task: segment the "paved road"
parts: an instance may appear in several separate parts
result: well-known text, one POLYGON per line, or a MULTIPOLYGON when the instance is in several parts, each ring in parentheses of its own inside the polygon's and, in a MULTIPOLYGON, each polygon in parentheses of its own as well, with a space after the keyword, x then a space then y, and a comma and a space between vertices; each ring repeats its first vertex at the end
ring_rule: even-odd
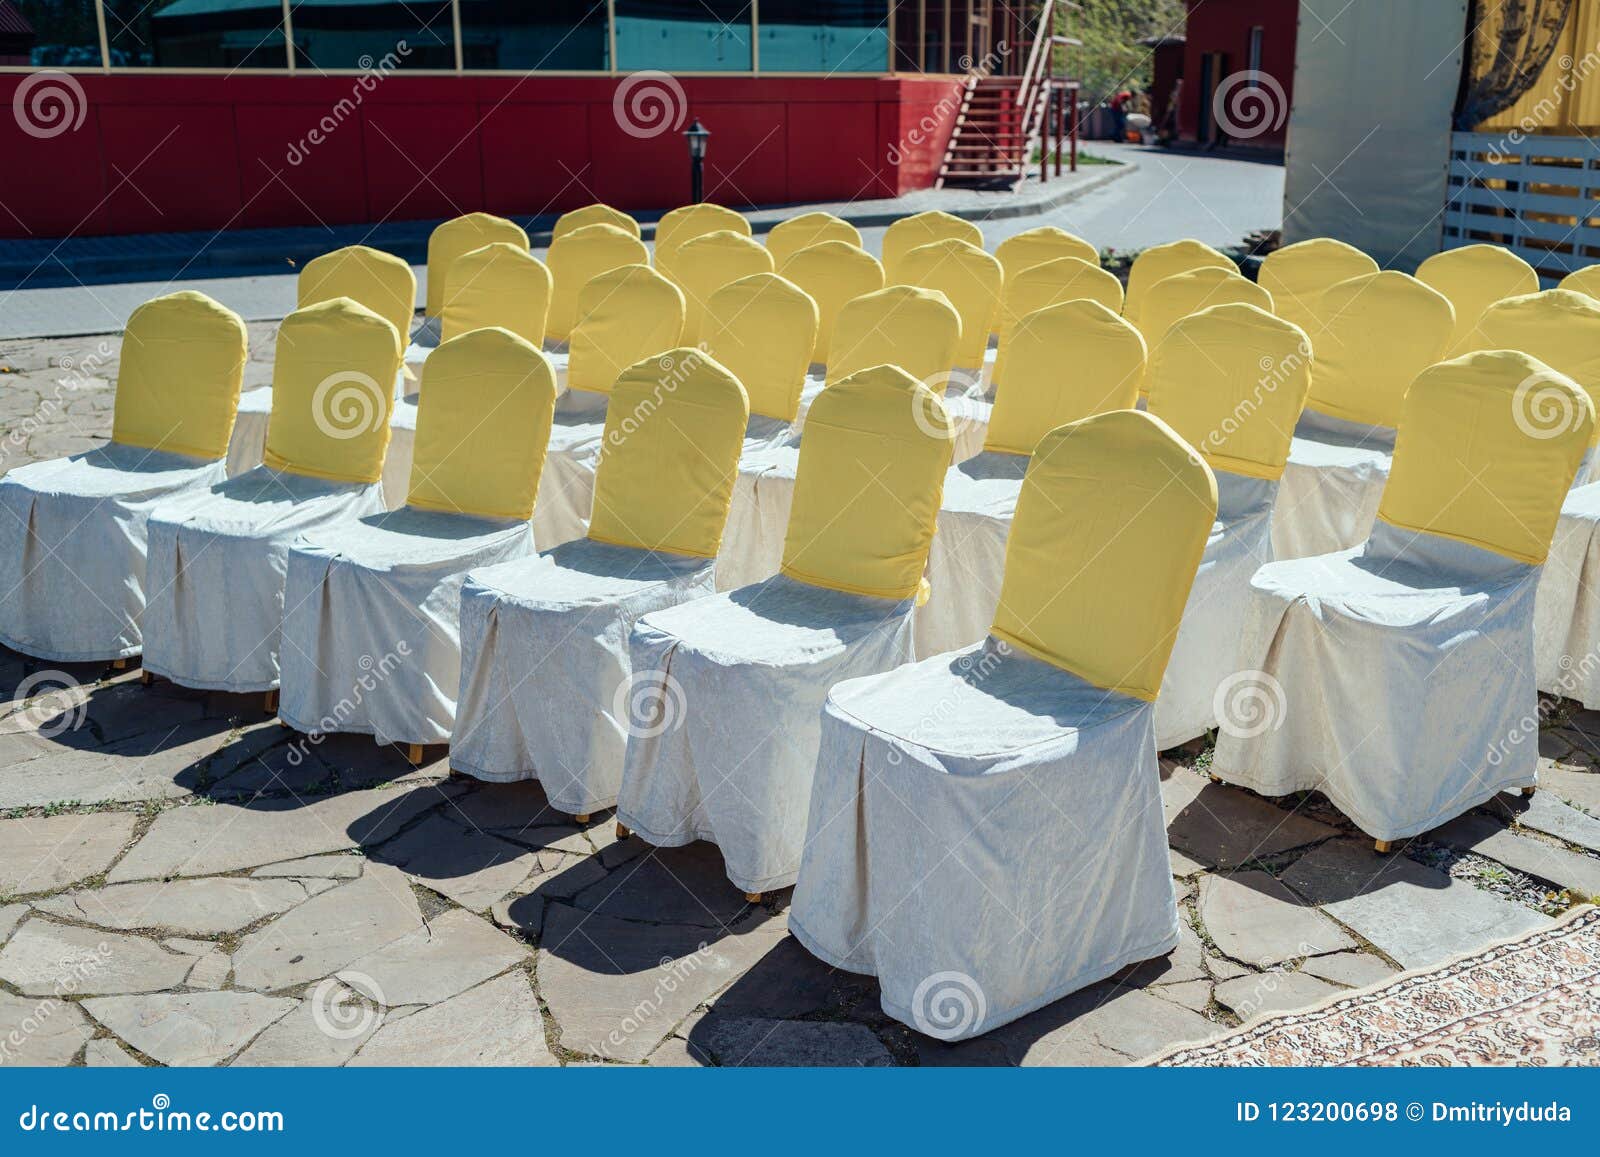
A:
MULTIPOLYGON (((1012 234, 1043 224, 1058 225, 1102 247, 1135 249, 1186 236, 1221 246, 1235 243, 1252 230, 1280 225, 1284 179, 1282 167, 1196 155, 1175 154, 1096 142, 1092 149, 1099 154, 1137 160, 1138 170, 1045 215, 996 220, 983 227, 990 248, 1012 234)), ((0 337, 43 337, 105 333, 120 330, 136 305, 175 288, 195 288, 225 303, 248 320, 278 319, 294 308, 294 272, 281 275, 200 279, 178 283, 153 281, 16 291, 0 296, 0 337)), ((862 230, 868 249, 881 249, 882 227, 862 230)), ((425 270, 418 268, 419 305, 425 288, 425 270)))

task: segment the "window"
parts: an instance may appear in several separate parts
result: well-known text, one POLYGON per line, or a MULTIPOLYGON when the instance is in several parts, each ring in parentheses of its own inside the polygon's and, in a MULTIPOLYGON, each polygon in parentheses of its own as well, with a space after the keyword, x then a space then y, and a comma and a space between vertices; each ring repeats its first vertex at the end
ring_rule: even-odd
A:
POLYGON ((460 0, 464 68, 470 69, 561 70, 606 70, 610 66, 606 0, 543 0, 533 5, 524 0, 460 0))
POLYGON ((285 68, 287 61, 282 23, 282 4, 274 0, 105 0, 105 17, 110 63, 116 67, 206 68, 285 68))
POLYGON ((760 62, 761 72, 883 72, 888 52, 887 6, 880 0, 762 0, 760 7, 760 62))
POLYGON ((99 34, 94 0, 10 0, 26 26, 0 32, 0 65, 51 67, 100 67, 102 63, 99 34))
MULTIPOLYGON (((305 70, 429 69, 453 70, 456 65, 450 0, 320 0, 316 4, 299 0, 293 5, 291 20, 297 68, 305 70)), ((237 0, 193 0, 232 6, 237 0)))
POLYGON ((628 71, 654 69, 677 72, 718 71, 748 71, 753 67, 751 7, 748 0, 615 0, 618 68, 628 71))
MULTIPOLYGON (((1262 50, 1264 31, 1263 26, 1253 26, 1249 32, 1248 62, 1247 67, 1251 72, 1260 73, 1262 66, 1262 50)), ((1251 87, 1259 86, 1259 81, 1252 76, 1251 87)))

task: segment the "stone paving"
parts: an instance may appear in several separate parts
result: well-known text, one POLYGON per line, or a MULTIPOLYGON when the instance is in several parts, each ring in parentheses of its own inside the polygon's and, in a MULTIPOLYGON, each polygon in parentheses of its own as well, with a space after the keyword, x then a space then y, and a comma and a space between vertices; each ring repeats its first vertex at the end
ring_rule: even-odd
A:
MULTIPOLYGON (((486 785, 452 776, 443 759, 413 769, 398 752, 353 735, 312 742, 277 725, 257 697, 187 691, 100 664, 62 667, 73 688, 19 702, 15 694, 33 668, 0 650, 0 1064, 83 1065, 708 1064, 962 1065, 1125 1064, 1179 1042, 1202 1039, 1266 1011, 1296 1008, 1543 924, 1600 887, 1600 712, 1558 709, 1541 734, 1541 791, 1531 801, 1506 796, 1383 857, 1318 795, 1270 801, 1208 781, 1201 745, 1162 759, 1163 794, 1184 935, 1178 949, 968 1042, 945 1045, 882 1015, 874 981, 824 967, 786 934, 787 891, 750 906, 724 878, 718 852, 706 844, 665 851, 616 837, 609 812, 582 828, 548 809, 537 785, 486 785)), ((0 418, 8 467, 98 444, 108 433, 116 341, 0 342, 0 418)), ((272 326, 253 324, 250 385, 266 381, 272 326)))

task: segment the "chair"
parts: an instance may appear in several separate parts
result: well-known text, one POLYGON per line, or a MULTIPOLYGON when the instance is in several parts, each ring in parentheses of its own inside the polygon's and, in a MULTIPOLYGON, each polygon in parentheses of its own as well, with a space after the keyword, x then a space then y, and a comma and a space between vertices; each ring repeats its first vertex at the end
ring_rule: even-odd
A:
POLYGON ((1501 245, 1473 244, 1435 254, 1421 263, 1416 272, 1417 279, 1447 297, 1455 311, 1455 327, 1445 356, 1453 358, 1477 349, 1490 348, 1476 331, 1480 320, 1489 308, 1503 299, 1537 293, 1540 288, 1538 273, 1524 260, 1501 245))
POLYGON ((930 597, 914 618, 916 654, 923 657, 966 647, 982 639, 992 623, 1000 592, 1007 538, 1029 456, 1050 430, 1108 411, 1133 407, 1146 372, 1146 345, 1136 329, 1101 303, 1078 298, 1029 314, 1001 347, 996 367, 996 395, 981 454, 960 461, 947 472, 937 532, 929 553, 930 597))
POLYGON ((427 251, 427 285, 425 314, 429 320, 441 317, 445 298, 446 282, 450 266, 464 254, 493 242, 504 241, 526 251, 531 248, 525 231, 511 220, 481 212, 474 212, 443 222, 430 233, 427 251))
POLYGON ((1212 306, 1175 323, 1152 353, 1148 372, 1149 410, 1197 450, 1215 476, 1218 510, 1167 667, 1156 709, 1156 744, 1162 751, 1198 737, 1218 724, 1215 704, 1219 686, 1235 671, 1234 650, 1248 610, 1250 578, 1261 565, 1272 561, 1271 530, 1275 499, 1312 374, 1312 347, 1302 329, 1251 304, 1212 306))
POLYGON ((931 243, 908 252, 900 258, 897 283, 942 292, 961 317, 962 336, 955 353, 955 366, 975 371, 983 367, 989 337, 998 315, 1002 283, 1002 271, 999 261, 979 248, 961 240, 952 239, 931 243))
POLYGON ((1146 294, 1138 325, 1152 352, 1174 323, 1209 307, 1227 304, 1248 304, 1269 313, 1273 311, 1273 299, 1266 290, 1235 272, 1217 267, 1202 267, 1166 278, 1150 287, 1146 294))
POLYGON ((1214 267, 1237 272, 1237 266, 1234 261, 1206 244, 1193 240, 1181 240, 1144 249, 1130 265, 1123 314, 1132 323, 1139 327, 1144 298, 1152 287, 1169 277, 1199 268, 1214 267))
POLYGON ((729 282, 754 274, 773 271, 772 255, 761 245, 745 235, 727 230, 718 230, 691 238, 678 245, 668 259, 657 258, 656 268, 683 290, 687 310, 682 343, 687 346, 698 345, 706 322, 707 303, 712 295, 729 282))
MULTIPOLYGON (((402 259, 365 246, 347 246, 322 255, 305 264, 296 281, 297 308, 303 308, 340 297, 348 297, 392 322, 404 343, 408 342, 415 310, 416 280, 410 266, 402 259)), ((241 474, 261 464, 272 405, 270 385, 247 391, 241 396, 228 452, 228 475, 241 474)), ((403 366, 395 381, 395 398, 403 397, 409 371, 403 366)), ((412 347, 406 352, 419 359, 426 356, 427 347, 412 347)))
POLYGON ((578 322, 571 333, 566 389, 558 398, 533 525, 535 541, 543 550, 585 535, 593 498, 594 473, 606 420, 606 408, 613 385, 623 370, 650 356, 666 358, 681 342, 685 312, 684 298, 677 286, 645 264, 622 266, 600 274, 586 285, 577 303, 578 322))
POLYGON ((879 365, 830 386, 819 396, 808 419, 780 574, 761 583, 643 615, 630 637, 632 707, 617 821, 656 846, 678 846, 703 837, 720 845, 729 879, 749 897, 792 883, 798 870, 822 705, 830 687, 844 679, 890 669, 911 657, 910 613, 918 594, 952 438, 939 397, 900 369, 879 365))
POLYGON ((1311 340, 1315 350, 1318 324, 1317 303, 1323 293, 1335 285, 1351 278, 1378 272, 1379 266, 1371 257, 1355 247, 1331 238, 1319 237, 1305 240, 1274 250, 1261 261, 1257 283, 1272 295, 1275 313, 1301 328, 1311 340))
POLYGON ((1009 336, 1021 319, 1040 309, 1082 298, 1095 301, 1118 315, 1123 311, 1123 288, 1116 276, 1102 268, 1077 258, 1065 257, 1029 267, 1008 280, 1002 294, 998 349, 1003 351, 1009 336))
POLYGON ((1328 553, 1359 545, 1369 533, 1386 480, 1403 396, 1418 373, 1442 357, 1454 330, 1454 312, 1447 298, 1413 278, 1392 270, 1341 281, 1319 299, 1310 390, 1282 480, 1273 525, 1273 556, 1280 560, 1328 553))
POLYGON ((828 361, 833 329, 840 310, 857 297, 883 289, 885 282, 883 270, 877 259, 858 246, 831 239, 802 249, 780 264, 778 272, 808 294, 818 306, 819 320, 816 342, 811 362, 825 367, 828 361))
POLYGON ((1558 285, 1561 290, 1583 293, 1600 300, 1600 263, 1574 271, 1562 279, 1558 285))
POLYGON ((836 241, 858 248, 862 245, 861 235, 855 227, 837 216, 824 212, 811 212, 787 219, 774 226, 767 234, 766 246, 772 255, 775 268, 781 271, 784 264, 801 250, 829 241, 836 241))
POLYGON ((663 390, 658 359, 647 359, 626 370, 615 385, 595 486, 595 515, 590 534, 529 559, 476 570, 468 578, 460 599, 463 659, 452 768, 486 781, 540 780, 552 808, 587 822, 592 812, 614 805, 621 780, 632 701, 646 685, 630 666, 628 632, 642 615, 712 595, 714 563, 733 491, 733 477, 748 414, 744 391, 733 373, 699 350, 673 349, 671 390, 663 390))
POLYGON ((984 245, 982 231, 973 223, 936 209, 898 219, 886 228, 882 241, 882 262, 889 285, 904 284, 899 268, 899 261, 911 251, 924 245, 946 240, 962 240, 981 250, 984 245))
POLYGON ((1013 235, 1000 243, 993 254, 1003 267, 1003 295, 1009 291, 1015 279, 1022 273, 1039 265, 1065 258, 1076 258, 1098 269, 1101 265, 1099 252, 1093 245, 1069 232, 1053 226, 1040 226, 1013 235))
POLYGON ((546 337, 555 342, 567 342, 579 316, 579 297, 591 280, 602 274, 625 266, 649 264, 649 251, 637 236, 613 225, 599 223, 580 227, 553 241, 547 253, 548 266, 552 276, 552 293, 546 327, 546 337))
POLYGON ((528 252, 502 241, 466 253, 449 267, 446 276, 446 297, 442 311, 441 336, 443 342, 479 328, 503 328, 539 348, 543 345, 553 286, 553 276, 544 264, 528 252))
POLYGON ((1386 852, 1392 841, 1424 833, 1506 790, 1533 789, 1538 761, 1533 651, 1534 592, 1561 505, 1594 427, 1594 407, 1580 387, 1524 353, 1502 350, 1473 353, 1426 369, 1405 394, 1393 464, 1372 535, 1356 549, 1264 566, 1251 582, 1251 607, 1238 649, 1238 674, 1219 706, 1223 722, 1211 768, 1215 777, 1269 796, 1318 789, 1386 852), (1518 392, 1533 378, 1571 419, 1552 431, 1529 428, 1518 392), (1267 709, 1253 716, 1243 705, 1253 699, 1267 709))
POLYGON ((1204 463, 1157 417, 1122 409, 1052 431, 1034 451, 1019 500, 991 637, 960 652, 835 684, 823 708, 799 877, 788 928, 811 953, 836 968, 877 977, 886 1014, 945 1040, 974 1036, 1179 945, 1179 930, 1155 746, 1154 699, 1216 507, 1215 491, 1204 463), (947 1015, 965 997, 968 1014, 947 1015))
POLYGON ((279 683, 279 644, 288 549, 301 534, 339 520, 356 518, 383 510, 382 473, 390 433, 391 387, 402 353, 400 337, 388 321, 348 298, 339 298, 290 313, 280 326, 273 368, 273 406, 262 465, 194 495, 160 504, 150 515, 145 670, 187 687, 238 692, 274 692, 279 683))
POLYGON ((753 231, 747 219, 737 212, 712 203, 698 203, 674 209, 663 215, 655 227, 654 252, 656 265, 659 269, 664 261, 670 263, 678 246, 692 239, 712 232, 729 231, 749 238, 753 231))
POLYGON ((201 293, 185 291, 149 300, 132 312, 122 340, 110 442, 70 457, 17 465, 0 478, 0 504, 9 516, 0 521, 0 643, 33 658, 56 662, 120 660, 140 653, 147 591, 147 520, 152 509, 164 501, 189 499, 221 481, 247 356, 247 331, 241 317, 201 293))
POLYGON ((605 224, 619 228, 637 238, 641 236, 641 228, 637 220, 630 215, 601 203, 597 203, 563 213, 556 222, 552 230, 552 242, 588 225, 605 224))
POLYGON ((533 554, 532 516, 555 406, 555 377, 548 360, 532 342, 501 327, 474 329, 444 341, 426 362, 408 499, 403 507, 308 530, 289 551, 284 593, 281 720, 304 734, 369 733, 380 743, 407 744, 412 763, 420 763, 422 746, 450 742, 461 675, 460 593, 467 572, 533 554))

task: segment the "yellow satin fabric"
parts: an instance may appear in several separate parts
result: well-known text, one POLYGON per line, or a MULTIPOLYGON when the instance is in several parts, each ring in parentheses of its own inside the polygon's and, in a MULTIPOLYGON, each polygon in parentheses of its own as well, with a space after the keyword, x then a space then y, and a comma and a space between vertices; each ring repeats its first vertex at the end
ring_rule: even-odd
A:
POLYGON ((307 263, 297 277, 297 309, 338 297, 347 297, 365 306, 392 323, 404 342, 409 340, 415 311, 416 279, 409 265, 398 257, 358 244, 329 252, 307 263))
POLYGON ((440 316, 443 306, 448 268, 455 260, 466 253, 496 241, 504 241, 525 250, 530 248, 526 232, 512 221, 488 213, 474 212, 445 222, 435 228, 430 235, 427 256, 427 270, 426 317, 433 318, 440 316))
POLYGON ((1150 287, 1145 298, 1138 325, 1153 353, 1172 325, 1183 318, 1211 306, 1230 304, 1248 304, 1272 313, 1274 302, 1269 292, 1235 272, 1218 267, 1202 267, 1166 278, 1150 287))
POLYGON ((552 242, 578 229, 595 224, 607 224, 619 228, 637 238, 641 236, 641 229, 638 221, 631 216, 602 203, 596 203, 561 214, 552 230, 552 242))
POLYGON ((1339 282, 1378 271, 1378 264, 1361 250, 1333 238, 1320 237, 1306 240, 1276 250, 1262 259, 1257 282, 1272 295, 1275 313, 1303 329, 1315 347, 1317 302, 1326 291, 1339 282))
POLYGON ((1117 277, 1099 266, 1077 258, 1064 257, 1027 268, 1008 281, 1002 293, 999 350, 1003 353, 1008 336, 1022 318, 1040 309, 1078 299, 1092 299, 1118 315, 1123 311, 1123 288, 1117 277))
POLYGON ((1191 587, 1217 511, 1216 479, 1198 455, 1159 418, 1130 409, 1100 414, 1052 431, 1032 454, 1008 537, 1004 575, 992 635, 1040 660, 1069 671, 1099 687, 1147 701, 1156 699, 1191 587))
POLYGON ((408 504, 425 509, 522 520, 531 519, 551 429, 556 392, 555 374, 546 356, 531 342, 501 327, 477 328, 440 344, 430 355, 422 370, 423 390, 419 401, 408 504))
POLYGON ((1138 331, 1106 306, 1089 299, 1075 299, 1031 313, 1020 322, 999 349, 994 375, 995 398, 984 449, 1027 456, 1052 429, 1104 411, 1134 407, 1146 366, 1146 346, 1138 331))
POLYGON ((477 328, 502 327, 538 347, 543 344, 554 279, 546 266, 530 253, 502 241, 469 252, 458 259, 448 270, 441 326, 441 340, 445 341, 477 328))
POLYGON ((712 357, 736 376, 745 389, 751 413, 790 422, 796 418, 818 326, 817 304, 802 289, 775 273, 759 273, 731 282, 714 293, 708 305, 708 324, 703 344, 712 357))
POLYGON ((778 272, 810 295, 819 309, 819 324, 811 361, 826 364, 829 359, 834 329, 840 311, 850 300, 885 288, 885 274, 877 259, 858 246, 835 240, 821 242, 798 251, 780 266, 778 272))
POLYGON ((961 334, 961 317, 941 292, 896 284, 852 300, 839 311, 825 380, 831 385, 861 370, 885 364, 898 366, 920 382, 931 383, 941 395, 951 372, 961 334))
POLYGON ((944 240, 917 248, 904 255, 900 262, 900 283, 942 292, 961 316, 962 336, 955 354, 956 365, 975 369, 983 364, 989 335, 993 329, 999 310, 1003 275, 999 261, 979 248, 961 240, 944 240))
POLYGON ((639 238, 615 226, 604 224, 582 226, 553 242, 547 253, 547 261, 553 280, 551 301, 546 326, 547 337, 557 341, 568 341, 579 316, 578 300, 588 283, 603 273, 627 266, 649 264, 649 251, 639 238))
POLYGON ((394 384, 403 352, 400 336, 386 319, 348 298, 338 298, 293 312, 280 324, 273 368, 273 394, 263 461, 270 468, 336 481, 372 484, 380 480, 389 438, 394 384))
POLYGON ((657 223, 654 241, 655 262, 658 268, 665 261, 670 263, 676 249, 688 240, 713 232, 726 230, 748 237, 752 235, 752 229, 747 219, 735 211, 710 203, 699 203, 670 210, 657 223))
POLYGON ((719 230, 688 239, 677 246, 670 260, 657 262, 658 270, 670 278, 683 290, 687 310, 682 342, 686 345, 699 345, 706 322, 708 302, 715 292, 729 283, 740 278, 773 270, 772 255, 761 245, 748 236, 726 230, 719 230))
POLYGON ((1153 353, 1149 371, 1149 412, 1163 419, 1216 469, 1276 482, 1282 475, 1310 382, 1312 363, 1310 342, 1300 328, 1251 304, 1227 304, 1210 307, 1177 321, 1153 353))
POLYGON ((1545 561, 1563 502, 1595 429, 1594 407, 1586 391, 1564 375, 1522 352, 1500 350, 1475 353, 1429 367, 1416 378, 1405 398, 1391 470, 1377 517, 1401 529, 1425 532, 1477 546, 1532 565, 1545 561))
POLYGON ((1423 369, 1441 359, 1456 325, 1453 308, 1445 297, 1414 278, 1395 271, 1382 271, 1343 281, 1326 292, 1317 305, 1318 330, 1313 342, 1315 360, 1307 406, 1319 412, 1360 424, 1393 427, 1399 422, 1401 401, 1410 384, 1423 369))
POLYGON ((1040 226, 1014 235, 999 244, 994 254, 1003 268, 1004 290, 1009 288, 1018 275, 1036 266, 1063 258, 1076 258, 1098 268, 1100 264, 1099 252, 1094 246, 1077 236, 1054 226, 1040 226))
POLYGON ((749 411, 746 395, 736 376, 701 350, 681 346, 628 367, 618 378, 609 403, 596 477, 594 503, 588 538, 613 544, 705 558, 717 555, 731 500, 749 411))
POLYGON ((1446 297, 1455 309, 1455 327, 1445 356, 1452 358, 1485 346, 1477 331, 1478 323, 1489 308, 1503 299, 1537 293, 1540 287, 1538 275, 1531 265, 1509 250, 1497 245, 1475 244, 1438 253, 1422 262, 1416 273, 1417 278, 1446 297))
POLYGON ((117 444, 217 460, 225 456, 235 420, 247 351, 247 330, 241 317, 207 296, 195 291, 182 291, 145 302, 133 311, 126 327, 116 388, 111 440, 117 444))
POLYGON ((839 241, 859 248, 862 243, 861 235, 853 225, 830 213, 812 212, 793 217, 779 223, 766 236, 766 246, 773 256, 775 266, 780 272, 785 262, 803 249, 829 241, 839 241))
POLYGON ((939 396, 895 366, 881 365, 857 373, 825 389, 808 410, 780 572, 815 586, 892 599, 917 597, 954 446, 954 430, 939 396))
POLYGON ((1600 398, 1600 301, 1572 290, 1556 289, 1500 301, 1484 313, 1477 328, 1479 348, 1516 350, 1535 358, 1576 382, 1594 401, 1600 398))
POLYGON ((1139 325, 1144 298, 1152 287, 1168 277, 1200 268, 1215 267, 1237 272, 1237 265, 1227 256, 1199 241, 1185 239, 1144 249, 1130 266, 1123 313, 1135 326, 1139 325))
POLYGON ((602 273, 588 282, 578 300, 578 320, 570 338, 567 388, 608 393, 622 370, 653 356, 662 354, 681 344, 685 312, 683 295, 676 285, 646 265, 628 265, 602 273))
POLYGON ((942 211, 927 211, 898 219, 886 229, 882 243, 882 263, 886 273, 888 285, 904 283, 899 270, 899 261, 914 249, 943 240, 962 240, 982 250, 983 246, 982 232, 977 225, 942 211))

